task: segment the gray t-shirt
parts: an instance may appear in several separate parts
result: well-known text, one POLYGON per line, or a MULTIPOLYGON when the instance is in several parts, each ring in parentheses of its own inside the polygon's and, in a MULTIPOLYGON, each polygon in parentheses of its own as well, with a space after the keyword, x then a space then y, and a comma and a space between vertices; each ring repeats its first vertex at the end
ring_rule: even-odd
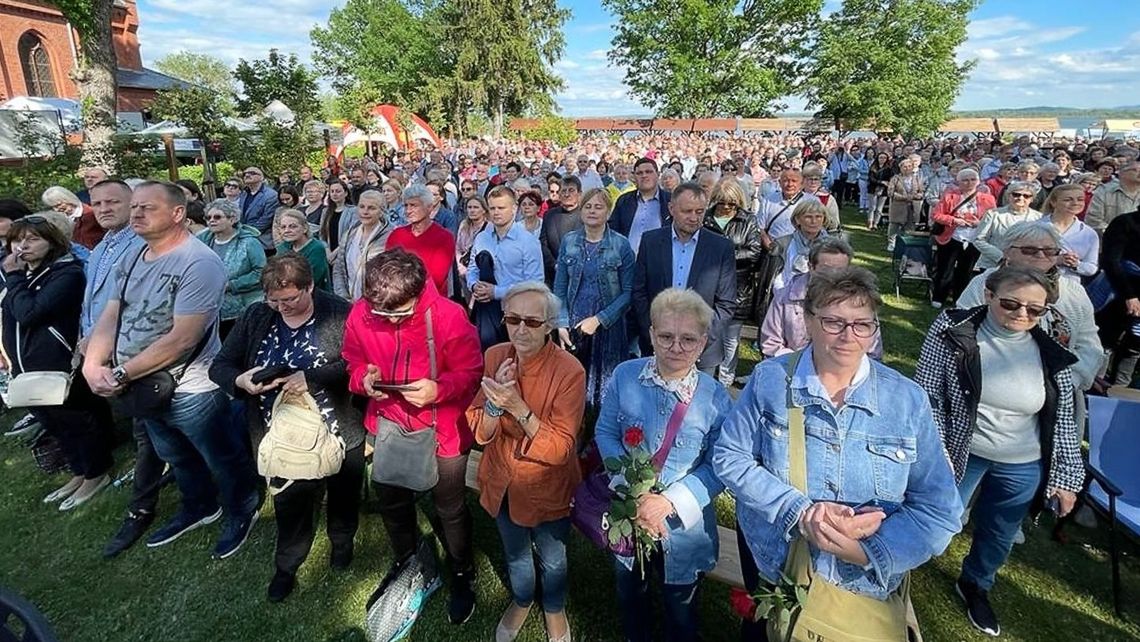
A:
MULTIPOLYGON (((141 258, 136 262, 136 253, 125 255, 115 268, 115 287, 111 300, 120 301, 122 315, 116 343, 115 363, 123 363, 141 352, 172 329, 175 315, 205 315, 209 321, 209 338, 196 359, 186 370, 177 387, 177 392, 197 393, 214 390, 217 386, 208 377, 208 369, 220 348, 217 321, 226 282, 225 268, 216 253, 196 238, 190 237, 173 250, 156 259, 141 258), (129 274, 129 279, 124 290, 123 281, 129 274)), ((192 349, 167 369, 176 377, 182 372, 182 366, 192 353, 192 349)))
POLYGON ((977 339, 981 362, 982 384, 977 413, 977 427, 972 438, 970 453, 1000 463, 1016 464, 1029 463, 1041 459, 1038 414, 1045 404, 1045 389, 1044 372, 1038 345, 1028 332, 1012 332, 998 326, 988 315, 978 331, 977 339))

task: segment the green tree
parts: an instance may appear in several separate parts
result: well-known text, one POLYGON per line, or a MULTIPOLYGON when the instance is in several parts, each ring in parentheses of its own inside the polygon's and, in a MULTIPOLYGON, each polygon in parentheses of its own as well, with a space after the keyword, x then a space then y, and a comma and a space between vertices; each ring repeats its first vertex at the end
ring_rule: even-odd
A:
POLYGON ((275 49, 270 49, 267 59, 248 61, 240 58, 233 74, 235 79, 241 84, 241 92, 237 104, 239 113, 245 116, 257 116, 272 100, 278 100, 286 105, 302 120, 315 118, 320 114, 321 104, 318 95, 317 75, 299 62, 295 54, 283 55, 275 49))
POLYGON ((169 54, 154 63, 156 68, 163 73, 218 93, 226 113, 232 113, 234 104, 235 86, 233 73, 227 65, 216 56, 192 52, 183 50, 169 54))
POLYGON ((225 111, 219 94, 203 87, 190 87, 158 91, 151 108, 152 113, 162 119, 171 121, 187 130, 189 137, 198 139, 204 142, 215 140, 232 132, 224 120, 225 111))
POLYGON ((546 115, 540 118, 537 126, 525 132, 521 132, 528 140, 551 141, 561 147, 567 146, 578 138, 578 133, 573 119, 561 117, 554 115, 546 115))
POLYGON ((117 128, 117 84, 116 75, 117 63, 114 50, 111 22, 115 0, 57 0, 54 4, 79 35, 79 60, 71 75, 77 86, 84 124, 84 140, 81 164, 88 167, 101 166, 113 174, 117 169, 113 138, 117 128))
POLYGON ((842 8, 827 18, 821 28, 819 43, 814 49, 804 94, 817 117, 834 121, 838 129, 853 130, 870 126, 881 131, 890 130, 905 134, 924 135, 934 131, 948 118, 951 107, 974 62, 959 64, 954 55, 965 39, 969 13, 977 4, 977 0, 844 0, 842 8))
POLYGON ((762 117, 784 107, 775 101, 794 92, 803 71, 803 59, 809 48, 824 0, 678 0, 666 8, 655 0, 603 0, 603 6, 615 16, 616 33, 608 59, 626 69, 624 80, 636 97, 662 117, 762 117))

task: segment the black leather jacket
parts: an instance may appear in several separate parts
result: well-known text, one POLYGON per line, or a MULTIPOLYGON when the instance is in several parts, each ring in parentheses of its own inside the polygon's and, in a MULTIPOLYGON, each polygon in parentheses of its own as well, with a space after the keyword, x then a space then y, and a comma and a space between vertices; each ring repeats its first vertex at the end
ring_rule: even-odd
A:
POLYGON ((748 212, 739 209, 723 230, 714 218, 714 209, 710 208, 706 213, 703 228, 726 237, 733 242, 735 253, 737 290, 736 307, 733 319, 746 321, 755 319, 754 302, 757 286, 757 264, 763 252, 760 229, 754 216, 748 212))

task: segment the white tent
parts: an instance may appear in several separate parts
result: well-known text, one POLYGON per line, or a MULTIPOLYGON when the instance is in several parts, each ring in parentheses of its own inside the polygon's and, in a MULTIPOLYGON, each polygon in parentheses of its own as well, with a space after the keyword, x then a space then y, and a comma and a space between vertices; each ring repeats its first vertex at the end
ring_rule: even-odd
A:
MULTIPOLYGON (((134 133, 134 135, 159 135, 172 134, 176 136, 183 137, 188 135, 187 129, 169 120, 165 120, 134 133)), ((222 122, 238 131, 251 131, 255 129, 254 126, 242 120, 230 117, 224 117, 222 122)))

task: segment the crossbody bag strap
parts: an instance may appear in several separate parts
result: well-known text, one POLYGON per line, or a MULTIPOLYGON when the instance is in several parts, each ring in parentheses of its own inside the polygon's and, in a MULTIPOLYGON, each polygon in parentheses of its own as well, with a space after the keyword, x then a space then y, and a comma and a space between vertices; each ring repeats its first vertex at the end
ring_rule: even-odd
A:
POLYGON ((691 403, 678 401, 668 421, 664 436, 664 440, 661 446, 653 456, 652 461, 655 467, 659 470, 662 468, 671 450, 689 407, 691 403))
POLYGON ((796 205, 802 197, 802 192, 801 192, 770 219, 764 229, 765 233, 769 233, 771 228, 779 217, 785 213, 790 208, 796 205))
MULTIPOLYGON (((426 310, 425 317, 429 357, 430 377, 432 381, 436 381, 438 375, 436 349, 432 317, 432 311, 430 307, 426 310)), ((435 428, 437 421, 437 405, 434 401, 431 405, 431 425, 435 428)))
POLYGON ((968 204, 976 198, 977 192, 975 192, 963 199, 950 211, 949 215, 952 216, 960 210, 963 207, 968 204))
POLYGON ((806 433, 804 409, 793 404, 791 382, 803 353, 797 352, 791 356, 786 364, 787 369, 786 402, 788 422, 789 445, 788 449, 789 471, 789 481, 791 485, 802 493, 807 494, 806 433))
POLYGON ((124 314, 125 302, 125 295, 130 278, 139 261, 148 249, 148 246, 144 245, 132 261, 120 285, 119 292, 119 303, 113 347, 111 357, 112 362, 116 362, 118 353, 117 348, 124 314))

